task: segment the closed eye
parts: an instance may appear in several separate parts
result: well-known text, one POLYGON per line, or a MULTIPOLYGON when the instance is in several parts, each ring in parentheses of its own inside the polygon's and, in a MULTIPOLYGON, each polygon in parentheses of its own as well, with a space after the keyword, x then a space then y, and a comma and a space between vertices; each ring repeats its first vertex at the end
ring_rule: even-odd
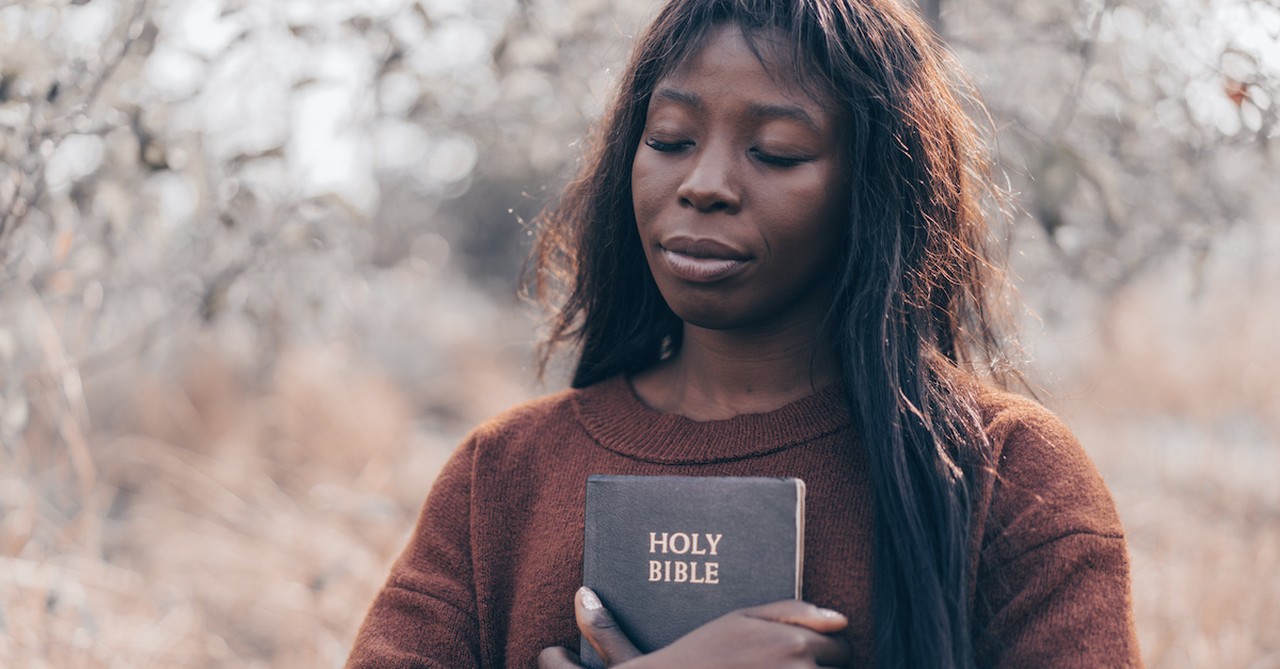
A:
POLYGON ((672 153, 680 151, 692 146, 693 143, 688 141, 666 142, 653 138, 645 139, 645 144, 654 150, 665 153, 672 153))
POLYGON ((793 167, 812 160, 806 157, 798 157, 777 155, 765 152, 759 149, 751 149, 750 153, 758 160, 764 164, 776 167, 793 167))

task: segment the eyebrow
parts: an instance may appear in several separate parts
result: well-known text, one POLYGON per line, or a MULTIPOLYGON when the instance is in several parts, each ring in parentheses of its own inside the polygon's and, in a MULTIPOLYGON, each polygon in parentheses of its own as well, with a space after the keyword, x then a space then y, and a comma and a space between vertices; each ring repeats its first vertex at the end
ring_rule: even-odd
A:
POLYGON ((703 106, 702 98, 698 95, 694 93, 668 87, 664 87, 657 90, 654 94, 655 97, 673 102, 677 104, 695 109, 701 109, 703 106))
POLYGON ((762 119, 783 119, 796 121, 808 126, 815 131, 820 132, 820 128, 814 119, 802 108, 798 106, 762 103, 753 103, 748 106, 748 112, 751 116, 762 119))
MULTIPOLYGON (((747 113, 751 117, 764 120, 773 119, 782 119, 795 121, 803 124, 816 131, 821 132, 820 127, 810 114, 801 107, 793 105, 757 102, 748 104, 747 113)), ((687 107, 700 111, 704 106, 702 98, 695 93, 672 88, 664 87, 655 91, 654 96, 687 107)))

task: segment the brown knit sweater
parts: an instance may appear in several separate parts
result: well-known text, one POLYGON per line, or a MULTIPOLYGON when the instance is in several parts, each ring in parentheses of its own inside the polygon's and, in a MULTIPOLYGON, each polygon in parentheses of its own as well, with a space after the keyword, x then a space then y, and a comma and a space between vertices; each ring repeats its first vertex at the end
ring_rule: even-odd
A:
MULTIPOLYGON (((583 390, 565 391, 513 409, 476 429, 445 466, 429 495, 416 530, 368 613, 348 662, 348 668, 469 667, 533 667, 542 648, 559 645, 575 648, 579 638, 572 612, 573 595, 581 581, 585 479, 588 474, 795 476, 806 481, 804 599, 846 614, 854 667, 870 666, 872 655, 872 516, 865 450, 850 448, 850 421, 838 385, 771 412, 705 422, 654 412, 637 399, 626 380, 620 377, 583 390)), ((979 667, 1127 667, 1140 665, 1131 612, 1127 556, 1122 530, 1112 501, 1098 473, 1069 431, 1051 414, 1030 400, 986 389, 980 399, 999 474, 982 476, 976 506, 973 634, 979 667)))

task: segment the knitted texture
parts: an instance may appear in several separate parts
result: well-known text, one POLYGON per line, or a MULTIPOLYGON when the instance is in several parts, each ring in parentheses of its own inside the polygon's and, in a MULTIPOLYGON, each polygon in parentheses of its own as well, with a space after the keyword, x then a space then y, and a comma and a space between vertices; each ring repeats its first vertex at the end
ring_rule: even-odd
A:
MULTIPOLYGON (((872 655, 872 515, 866 447, 854 439, 841 389, 835 385, 772 412, 701 422, 648 409, 635 395, 626 379, 619 377, 582 390, 565 391, 518 407, 478 427, 447 462, 429 495, 413 535, 367 615, 348 662, 348 668, 471 667, 535 667, 537 654, 546 646, 578 646, 571 601, 581 581, 585 481, 588 474, 799 477, 806 482, 804 599, 844 613, 851 621, 844 635, 854 651, 851 666, 870 667, 872 655)), ((1094 466, 1061 421, 1034 402, 992 389, 978 395, 996 466, 975 471, 973 633, 979 667, 1140 667, 1132 617, 1126 548, 1114 505, 1094 466)))

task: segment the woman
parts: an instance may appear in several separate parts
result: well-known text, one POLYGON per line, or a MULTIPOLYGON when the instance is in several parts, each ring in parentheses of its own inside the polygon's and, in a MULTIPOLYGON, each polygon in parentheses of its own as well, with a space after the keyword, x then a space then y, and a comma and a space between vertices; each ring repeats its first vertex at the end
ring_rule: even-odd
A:
POLYGON ((513 410, 477 429, 446 466, 427 500, 417 531, 369 613, 348 666, 578 666, 571 650, 581 632, 611 666, 1136 666, 1140 663, 1132 624, 1124 536, 1106 488, 1070 433, 1044 408, 988 386, 1005 357, 990 296, 1004 284, 988 257, 980 202, 989 188, 978 143, 931 35, 893 0, 671 0, 640 39, 582 173, 543 220, 538 251, 540 287, 562 280, 567 291, 550 340, 579 347, 572 389, 513 410), (804 598, 727 614, 648 656, 638 654, 590 591, 580 590, 583 483, 590 473, 795 476, 807 482, 804 598))

